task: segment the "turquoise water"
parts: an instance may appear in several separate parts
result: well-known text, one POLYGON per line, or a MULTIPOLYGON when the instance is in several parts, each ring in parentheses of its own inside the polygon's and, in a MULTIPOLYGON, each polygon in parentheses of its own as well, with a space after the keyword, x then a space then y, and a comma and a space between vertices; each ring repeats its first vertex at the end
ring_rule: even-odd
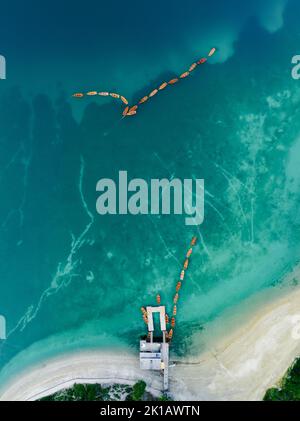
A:
POLYGON ((34 20, 26 33, 21 20, 26 12, 18 9, 16 36, 24 35, 23 41, 13 47, 8 26, 0 26, 4 45, 0 54, 6 55, 8 66, 7 81, 0 81, 0 281, 0 313, 6 316, 8 337, 1 345, 1 368, 24 349, 34 346, 18 360, 18 369, 41 358, 70 350, 97 347, 137 346, 139 335, 145 331, 139 307, 154 302, 158 292, 169 309, 184 256, 192 235, 197 234, 200 240, 194 251, 184 287, 181 292, 174 349, 178 353, 189 352, 189 334, 204 327, 207 322, 254 293, 277 283, 299 260, 300 138, 300 82, 291 78, 291 57, 300 52, 296 2, 253 2, 252 6, 242 6, 235 0, 226 8, 219 2, 191 2, 183 9, 173 2, 166 10, 157 5, 123 8, 101 8, 91 1, 85 9, 61 10, 49 9, 47 17, 37 8, 35 13, 45 25, 39 28, 34 20), (183 216, 99 216, 96 212, 96 182, 103 177, 117 179, 119 170, 127 170, 130 178, 205 178, 205 221, 201 227, 185 227, 183 216), (107 99, 74 101, 70 97, 74 91, 97 89, 119 90, 133 101, 146 93, 167 77, 182 71, 214 45, 219 48, 215 58, 179 85, 154 98, 133 118, 120 121, 121 106, 107 99), (55 22, 56 30, 50 38, 49 29, 55 22), (42 340, 42 346, 33 345, 42 340))

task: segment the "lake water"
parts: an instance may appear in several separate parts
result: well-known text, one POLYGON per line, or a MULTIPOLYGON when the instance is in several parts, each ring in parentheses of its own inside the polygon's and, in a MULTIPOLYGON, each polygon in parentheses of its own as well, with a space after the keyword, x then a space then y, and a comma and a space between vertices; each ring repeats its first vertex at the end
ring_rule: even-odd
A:
MULTIPOLYGON (((7 79, 0 81, 0 313, 6 317, 8 339, 1 342, 0 367, 4 367, 15 357, 14 372, 42 358, 70 350, 97 347, 137 346, 139 335, 146 330, 140 314, 140 306, 154 303, 157 292, 170 312, 174 290, 191 236, 199 237, 180 296, 173 350, 178 353, 189 352, 189 336, 227 309, 266 287, 274 287, 299 260, 300 140, 300 82, 291 78, 291 57, 299 53, 300 37, 297 18, 300 8, 296 1, 237 1, 187 1, 115 2, 111 5, 97 1, 75 2, 72 7, 48 0, 43 2, 28 1, 23 5, 2 5, 0 20, 0 54, 6 57, 7 79), (205 221, 200 227, 185 226, 184 215, 119 215, 101 216, 96 213, 96 183, 101 177, 117 179, 119 170, 127 170, 130 178, 205 178, 205 221), (218 48, 215 56, 180 84, 166 90, 143 106, 136 116, 121 120, 122 106, 114 100, 99 97, 77 100, 70 97, 76 91, 105 90, 122 92, 133 103, 166 79, 183 72, 194 61, 207 53, 213 45, 218 48), (30 351, 16 355, 30 346, 30 351)), ((3 368, 2 383, 11 371, 3 368)))

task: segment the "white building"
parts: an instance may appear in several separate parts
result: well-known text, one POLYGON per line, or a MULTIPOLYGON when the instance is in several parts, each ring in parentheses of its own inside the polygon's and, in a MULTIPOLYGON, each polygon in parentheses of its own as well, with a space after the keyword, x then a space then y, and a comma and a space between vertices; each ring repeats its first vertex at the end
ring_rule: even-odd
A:
POLYGON ((166 327, 165 306, 160 306, 154 307, 146 306, 148 321, 148 332, 150 332, 150 341, 142 340, 140 342, 140 368, 146 370, 163 370, 164 377, 164 381, 163 390, 166 391, 168 390, 168 375, 169 353, 169 345, 166 341, 166 327), (153 313, 159 313, 160 327, 160 331, 162 332, 161 341, 153 342, 154 323, 153 318, 153 313))

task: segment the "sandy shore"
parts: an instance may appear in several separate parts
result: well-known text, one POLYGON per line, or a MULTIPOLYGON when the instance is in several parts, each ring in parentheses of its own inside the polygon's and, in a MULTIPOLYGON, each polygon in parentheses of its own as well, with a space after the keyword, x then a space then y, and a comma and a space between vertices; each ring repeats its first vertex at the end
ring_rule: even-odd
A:
POLYGON ((211 342, 210 349, 195 359, 178 364, 171 372, 174 379, 172 386, 172 391, 177 398, 181 397, 198 400, 242 400, 253 401, 262 399, 267 389, 277 384, 296 357, 300 355, 300 289, 297 288, 272 302, 265 305, 237 329, 224 335, 222 339, 216 342, 211 342))
MULTIPOLYGON (((241 319, 234 329, 228 329, 221 339, 219 334, 215 340, 207 340, 207 349, 196 358, 177 360, 170 370, 170 392, 176 400, 261 400, 266 390, 279 380, 296 357, 300 354, 300 325, 300 287, 288 288, 267 303, 261 303, 255 312, 241 319)), ((138 355, 124 352, 115 353, 99 351, 91 351, 57 357, 34 367, 15 378, 8 384, 0 396, 0 400, 34 400, 68 386, 76 382, 94 382, 105 383, 116 382, 126 384, 131 384, 140 379, 144 379, 147 383, 149 391, 156 395, 160 394, 161 378, 159 374, 139 370, 138 355)), ((300 278, 299 269, 290 276, 300 278)), ((220 326, 211 325, 211 330, 220 329, 220 326)), ((197 344, 197 336, 193 339, 197 344)))

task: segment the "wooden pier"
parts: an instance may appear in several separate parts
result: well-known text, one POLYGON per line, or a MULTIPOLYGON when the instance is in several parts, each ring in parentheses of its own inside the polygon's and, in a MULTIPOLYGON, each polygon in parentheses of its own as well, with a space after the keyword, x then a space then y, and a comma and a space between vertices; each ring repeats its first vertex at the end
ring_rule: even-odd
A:
POLYGON ((148 331, 150 334, 150 341, 142 340, 140 342, 140 368, 147 370, 161 370, 163 373, 163 390, 164 392, 168 391, 168 379, 169 357, 169 343, 166 342, 166 327, 165 306, 161 306, 151 307, 149 306, 145 309, 147 310, 148 326, 148 331), (153 313, 160 313, 160 329, 162 333, 161 338, 153 340, 154 324, 153 317, 153 313))
POLYGON ((162 299, 158 293, 156 297, 157 306, 153 306, 141 307, 144 322, 147 324, 148 330, 148 335, 147 340, 142 340, 140 343, 140 368, 145 369, 162 370, 164 378, 163 385, 163 390, 164 392, 168 391, 168 380, 169 358, 169 349, 176 323, 177 309, 177 305, 179 297, 179 293, 187 271, 189 266, 190 259, 195 245, 197 241, 197 237, 193 236, 190 242, 189 250, 187 250, 180 274, 177 282, 173 299, 173 309, 171 319, 166 315, 165 306, 160 305, 162 299), (160 319, 160 330, 162 334, 162 337, 157 339, 153 337, 154 328, 153 313, 159 313, 160 319), (167 324, 171 324, 171 329, 167 333, 167 324))

